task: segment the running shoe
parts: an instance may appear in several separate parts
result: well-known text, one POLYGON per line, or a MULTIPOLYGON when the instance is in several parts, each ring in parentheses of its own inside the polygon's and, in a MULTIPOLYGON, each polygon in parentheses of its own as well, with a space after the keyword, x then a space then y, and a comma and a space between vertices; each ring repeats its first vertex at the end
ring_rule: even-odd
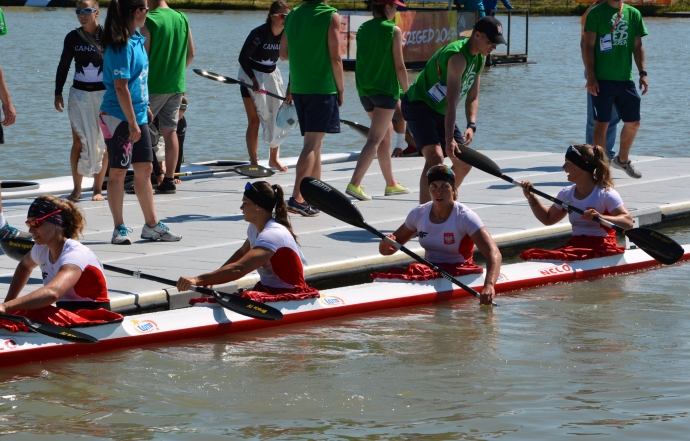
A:
POLYGON ((320 210, 313 207, 306 202, 300 203, 295 200, 294 197, 290 197, 287 203, 287 207, 288 211, 294 213, 299 214, 306 217, 315 217, 320 214, 320 210))
POLYGON ((4 239, 5 238, 10 239, 15 238, 20 234, 20 230, 16 228, 11 226, 10 224, 6 222, 4 226, 0 229, 0 239, 4 239))
POLYGON ((175 185, 174 179, 166 179, 168 178, 164 179, 162 183, 158 185, 156 189, 156 193, 169 194, 175 194, 176 192, 176 183, 175 185))
POLYGON ((131 240, 128 234, 134 231, 130 228, 126 227, 123 223, 114 229, 111 241, 111 244, 122 245, 131 245, 131 240))
POLYGON ((364 187, 362 186, 357 187, 352 184, 348 184, 346 191, 347 194, 361 201, 367 201, 373 199, 365 193, 364 192, 364 187))
POLYGON ((142 229, 141 238, 143 239, 153 241, 175 242, 181 240, 182 236, 172 233, 167 226, 163 223, 159 221, 157 225, 153 227, 149 227, 146 223, 142 229))
POLYGON ((410 189, 401 185, 400 183, 397 183, 395 187, 386 186, 385 189, 385 196, 389 196, 400 195, 408 194, 410 193, 410 189))
POLYGON ((629 176, 636 179, 640 179, 642 177, 642 173, 640 172, 632 165, 630 159, 626 163, 622 163, 619 158, 617 155, 610 164, 615 168, 622 170, 629 176))

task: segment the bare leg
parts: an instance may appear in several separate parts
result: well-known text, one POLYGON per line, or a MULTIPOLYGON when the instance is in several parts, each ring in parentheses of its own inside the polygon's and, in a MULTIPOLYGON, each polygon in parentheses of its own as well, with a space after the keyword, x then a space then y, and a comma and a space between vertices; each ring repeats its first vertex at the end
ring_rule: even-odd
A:
POLYGON ((420 204, 423 204, 431 200, 428 182, 426 175, 427 172, 432 166, 442 164, 444 160, 442 148, 438 145, 431 144, 423 147, 422 152, 425 160, 425 164, 420 177, 420 197, 419 195, 420 204))
POLYGON ((161 133, 163 136, 165 143, 165 177, 168 178, 174 179, 174 175, 179 153, 179 145, 176 130, 168 128, 161 128, 161 133))
POLYGON ((455 185, 457 189, 462 183, 467 175, 468 175, 472 168, 470 165, 457 158, 452 157, 451 159, 452 165, 451 169, 452 169, 455 175, 455 185))
POLYGON ((79 201, 81 197, 81 190, 83 177, 78 173, 77 168, 78 161, 80 158, 82 147, 82 143, 76 131, 72 128, 73 143, 70 155, 70 162, 73 181, 73 190, 67 198, 69 200, 75 202, 79 201))
POLYGON ((628 156, 640 125, 640 120, 635 122, 625 122, 620 136, 620 145, 619 152, 618 156, 621 163, 625 163, 629 160, 628 156))
POLYGON ((275 147, 270 147, 269 166, 283 172, 287 171, 288 167, 281 164, 279 160, 279 155, 280 147, 279 146, 275 147))
POLYGON ((391 158, 391 149, 394 133, 392 126, 389 122, 389 128, 383 139, 379 144, 377 152, 377 157, 381 171, 387 186, 392 187, 396 187, 398 184, 394 177, 391 158))
MULTIPOLYGON (((606 147, 606 137, 609 124, 608 122, 604 122, 594 121, 594 130, 593 139, 594 145, 597 145, 605 149, 606 147)), ((627 158, 627 151, 626 156, 627 158)))
POLYGON ((296 180, 292 195, 296 201, 302 203, 304 200, 299 190, 300 183, 304 177, 311 176, 320 179, 321 175, 321 150, 323 138, 325 137, 325 132, 306 132, 304 138, 304 144, 303 149, 298 159, 296 167, 296 180))
POLYGON ((92 201, 103 201, 105 200, 102 194, 102 187, 105 176, 107 172, 108 164, 108 154, 106 149, 102 162, 102 170, 94 176, 94 183, 92 201))
POLYGON ((125 169, 116 169, 114 168, 110 170, 108 185, 108 204, 112 215, 115 228, 124 224, 123 215, 124 187, 124 181, 127 170, 125 169))
POLYGON ((246 133, 246 140, 250 163, 255 165, 258 164, 258 135, 260 124, 260 122, 255 105, 251 98, 245 97, 242 98, 245 108, 248 121, 248 127, 246 133))
POLYGON ((387 185, 394 187, 396 184, 393 176, 391 163, 389 157, 387 164, 382 161, 382 153, 381 146, 388 150, 386 156, 390 156, 391 130, 391 119, 395 109, 383 109, 375 107, 373 111, 367 113, 372 122, 370 130, 365 144, 360 154, 352 177, 350 183, 356 187, 359 187, 366 173, 378 152, 379 162, 387 185))
POLYGON ((134 182, 135 192, 144 216, 146 224, 150 227, 154 227, 158 223, 158 219, 156 215, 153 196, 153 191, 150 178, 153 166, 150 162, 142 162, 132 164, 134 171, 134 182))

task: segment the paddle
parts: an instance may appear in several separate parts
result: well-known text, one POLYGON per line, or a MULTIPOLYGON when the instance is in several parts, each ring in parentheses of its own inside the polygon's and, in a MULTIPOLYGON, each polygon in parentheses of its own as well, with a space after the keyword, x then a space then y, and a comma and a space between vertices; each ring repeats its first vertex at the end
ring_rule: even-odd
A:
MULTIPOLYGON (((654 230, 642 227, 629 229, 625 229, 599 217, 595 217, 594 220, 625 235, 642 250, 661 263, 669 265, 676 263, 684 254, 684 250, 682 246, 668 236, 654 230)), ((461 153, 457 158, 487 173, 500 178, 522 188, 522 183, 504 174, 495 162, 477 151, 464 146, 459 146, 461 153)), ((531 192, 564 207, 569 211, 584 215, 584 211, 567 203, 542 192, 532 187, 531 192)))
POLYGON ((4 238, 0 240, 0 247, 6 255, 14 260, 20 260, 33 248, 34 242, 30 234, 23 232, 14 238, 4 238))
POLYGON ((365 138, 367 138, 369 133, 370 128, 361 124, 347 120, 341 119, 340 122, 346 125, 359 134, 365 138))
POLYGON ((228 84, 238 84, 243 86, 249 89, 257 91, 261 93, 281 100, 285 100, 286 98, 276 94, 267 91, 262 89, 257 88, 251 84, 246 83, 242 81, 225 76, 201 69, 192 69, 195 73, 205 78, 228 84))
MULTIPOLYGON (((423 258, 402 245, 394 241, 373 227, 367 224, 358 208, 342 193, 338 190, 330 185, 313 177, 305 177, 300 184, 300 192, 309 204, 344 222, 356 227, 364 229, 379 237, 419 262, 429 267, 440 274, 446 279, 459 286, 477 298, 480 298, 480 293, 456 279, 448 273, 442 270, 432 263, 423 258)), ((498 306, 495 302, 493 306, 498 306)))
POLYGON ((0 314, 0 319, 2 319, 18 323, 24 323, 29 329, 31 331, 54 338, 76 343, 89 344, 98 343, 99 340, 91 336, 66 327, 58 326, 42 322, 31 320, 25 317, 8 314, 0 314))
MULTIPOLYGON (((208 288, 191 285, 190 290, 205 294, 210 295, 222 306, 239 314, 254 318, 266 320, 279 320, 283 318, 283 314, 275 308, 237 295, 219 292, 208 288)), ((176 281, 143 273, 113 266, 108 264, 103 264, 104 269, 140 278, 154 281, 173 286, 176 286, 176 281)))
POLYGON ((231 168, 208 170, 204 170, 187 172, 175 173, 174 176, 179 177, 197 175, 218 173, 231 172, 235 172, 241 175, 253 178, 262 178, 274 175, 274 171, 268 168, 258 165, 247 164, 239 166, 231 168))

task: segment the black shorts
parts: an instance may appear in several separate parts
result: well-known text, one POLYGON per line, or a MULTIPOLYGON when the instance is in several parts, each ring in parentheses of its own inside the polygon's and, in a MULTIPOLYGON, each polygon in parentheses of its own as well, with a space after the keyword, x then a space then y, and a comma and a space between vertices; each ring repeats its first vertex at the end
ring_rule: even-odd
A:
MULTIPOLYGON (((407 123, 407 127, 413 137, 418 150, 418 155, 423 156, 422 150, 424 146, 433 145, 440 145, 443 151, 444 157, 446 156, 445 149, 445 116, 432 109, 429 105, 422 101, 410 101, 404 94, 401 104, 402 114, 407 123)), ((462 133, 455 123, 453 137, 458 144, 464 144, 463 131, 462 133)))
POLYGON ((385 109, 392 110, 396 109, 398 100, 388 95, 380 94, 375 95, 367 96, 360 96, 360 101, 364 108, 365 112, 373 112, 374 107, 385 109))
POLYGON ((241 85, 240 88, 241 96, 244 98, 251 98, 251 93, 250 93, 248 88, 244 86, 241 85))
POLYGON ((148 126, 145 124, 137 126, 141 129, 141 137, 134 145, 129 139, 129 131, 127 121, 123 121, 109 115, 101 115, 100 122, 108 153, 109 164, 110 168, 121 169, 128 169, 131 164, 142 162, 152 163, 153 159, 153 153, 148 126))
POLYGON ((293 102, 296 108, 300 129, 302 136, 307 132, 328 133, 340 133, 340 124, 338 98, 338 94, 292 94, 293 102))
POLYGON ((641 98, 633 81, 620 81, 598 80, 599 90, 597 96, 592 96, 592 101, 595 120, 601 122, 610 122, 611 116, 612 106, 615 105, 619 116, 623 122, 636 122, 641 120, 640 114, 641 98))

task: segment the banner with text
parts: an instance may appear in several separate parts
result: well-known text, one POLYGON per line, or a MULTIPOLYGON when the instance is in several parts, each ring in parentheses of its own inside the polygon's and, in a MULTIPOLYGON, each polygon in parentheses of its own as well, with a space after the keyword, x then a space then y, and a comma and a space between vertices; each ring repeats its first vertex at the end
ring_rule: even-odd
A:
MULTIPOLYGON (((630 4, 643 5, 653 4, 656 5, 671 5, 672 0, 626 0, 624 3, 630 4)), ((585 3, 590 4, 595 2, 592 0, 576 0, 577 3, 585 3)))
POLYGON ((403 54, 405 62, 427 62, 437 50, 451 42, 457 40, 457 11, 406 11, 396 14, 395 23, 402 30, 403 38, 403 54))

